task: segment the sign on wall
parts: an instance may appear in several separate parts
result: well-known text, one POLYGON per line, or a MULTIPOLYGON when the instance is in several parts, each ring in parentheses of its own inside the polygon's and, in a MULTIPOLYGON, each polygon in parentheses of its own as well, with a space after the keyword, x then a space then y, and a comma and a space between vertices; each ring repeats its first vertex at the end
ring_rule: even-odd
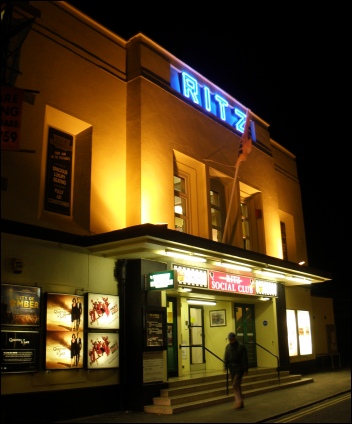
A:
POLYGON ((45 199, 44 210, 68 216, 71 214, 71 192, 72 170, 73 136, 51 127, 49 127, 47 151, 46 172, 45 199))
POLYGON ((40 308, 41 288, 37 287, 6 284, 1 284, 1 325, 18 326, 40 326, 40 308))
POLYGON ((39 370, 39 331, 24 331, 2 330, 1 333, 1 373, 12 373, 35 372, 39 370))
POLYGON ((105 332, 95 333, 91 332, 93 333, 88 333, 87 340, 87 369, 119 368, 119 334, 110 332, 105 332))
POLYGON ((119 297, 115 295, 104 294, 100 293, 87 293, 87 326, 90 330, 94 328, 101 329, 114 330, 119 329, 119 297))
POLYGON ((84 336, 83 330, 84 328, 84 297, 70 294, 46 293, 46 354, 45 363, 46 369, 60 369, 83 368, 84 336))
POLYGON ((21 117, 22 113, 23 93, 23 89, 11 86, 1 86, 1 150, 6 150, 15 151, 20 149, 20 145, 21 117))
POLYGON ((163 271, 154 273, 150 273, 148 276, 148 287, 146 287, 150 290, 155 290, 170 289, 174 288, 174 273, 173 269, 168 271, 163 271))

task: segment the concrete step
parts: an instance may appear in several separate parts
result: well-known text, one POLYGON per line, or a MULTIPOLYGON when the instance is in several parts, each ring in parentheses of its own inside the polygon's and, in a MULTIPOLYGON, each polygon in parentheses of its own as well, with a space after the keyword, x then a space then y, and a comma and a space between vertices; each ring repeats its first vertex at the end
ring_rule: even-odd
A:
MULTIPOLYGON (((172 382, 169 383, 169 388, 164 389, 160 391, 160 396, 164 397, 168 397, 208 390, 213 390, 218 388, 222 388, 226 387, 226 374, 220 374, 215 376, 192 379, 190 384, 190 380, 186 380, 183 385, 182 382, 174 382, 178 384, 175 384, 172 382)), ((250 374, 243 378, 243 384, 255 383, 260 382, 265 382, 272 380, 273 382, 278 381, 278 374, 275 370, 275 372, 255 374, 250 374)), ((280 380, 284 378, 289 376, 289 371, 280 371, 280 380)))
MULTIPOLYGON (((213 405, 221 403, 233 401, 233 391, 230 384, 228 394, 226 394, 226 387, 219 388, 208 390, 203 390, 198 387, 204 385, 204 380, 210 377, 204 377, 202 383, 196 383, 193 391, 183 394, 168 396, 161 396, 153 399, 153 405, 148 405, 144 406, 144 411, 148 413, 171 415, 186 411, 213 405)), ((259 394, 283 389, 313 382, 314 378, 304 378, 300 375, 288 375, 280 376, 280 384, 278 384, 278 379, 269 378, 269 380, 263 372, 263 379, 258 381, 245 381, 249 376, 243 378, 242 390, 244 397, 254 396, 259 394)), ((189 380, 186 380, 183 387, 189 389, 189 380)), ((217 381, 213 376, 212 381, 217 381)), ((193 379, 193 382, 200 379, 193 379)), ((222 374, 222 379, 225 377, 222 374)))

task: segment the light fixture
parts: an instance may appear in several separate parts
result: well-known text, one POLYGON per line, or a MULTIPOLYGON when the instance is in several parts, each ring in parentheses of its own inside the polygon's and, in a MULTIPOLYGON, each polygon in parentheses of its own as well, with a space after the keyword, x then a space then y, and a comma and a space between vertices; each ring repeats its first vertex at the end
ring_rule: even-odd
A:
POLYGON ((301 261, 297 264, 302 265, 306 264, 305 263, 305 261, 301 261))
POLYGON ((269 301, 270 299, 270 297, 268 297, 262 296, 262 298, 261 296, 259 300, 262 301, 269 301))
POLYGON ((170 251, 166 250, 163 254, 170 257, 182 259, 192 262, 206 262, 206 259, 202 257, 193 255, 192 253, 187 254, 178 252, 170 251))
POLYGON ((260 274, 267 277, 278 278, 284 279, 286 278, 284 274, 265 270, 255 270, 255 273, 260 274))
POLYGON ((252 270, 253 269, 246 266, 233 263, 230 263, 217 261, 213 263, 217 266, 225 268, 233 269, 241 271, 244 271, 251 272, 252 270))
POLYGON ((190 288, 185 287, 181 287, 177 290, 180 292, 190 292, 193 290, 190 288))
POLYGON ((286 279, 291 281, 301 283, 310 284, 313 282, 309 279, 307 279, 303 277, 292 276, 288 276, 287 278, 286 276, 286 279))
POLYGON ((187 302, 187 303, 191 304, 200 305, 216 305, 216 303, 215 301, 211 301, 201 300, 188 299, 187 302))

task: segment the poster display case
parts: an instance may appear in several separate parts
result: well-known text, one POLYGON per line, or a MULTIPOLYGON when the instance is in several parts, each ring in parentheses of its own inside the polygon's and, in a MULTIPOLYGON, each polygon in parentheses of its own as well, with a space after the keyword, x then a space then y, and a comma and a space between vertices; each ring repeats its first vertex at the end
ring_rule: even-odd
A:
POLYGON ((119 368, 119 334, 111 332, 90 332, 87 336, 87 368, 90 369, 119 368))
POLYGON ((144 323, 145 345, 145 350, 167 350, 167 336, 166 313, 166 307, 146 307, 144 311, 144 323))
POLYGON ((10 373, 16 373, 39 372, 39 331, 31 331, 1 330, 1 374, 10 373))
POLYGON ((119 329, 119 296, 107 294, 97 293, 87 293, 86 295, 87 325, 88 329, 98 329, 115 330, 119 329))
POLYGON ((45 364, 45 369, 60 369, 83 368, 83 356, 85 339, 83 331, 84 327, 84 297, 70 294, 46 293, 46 334, 45 343, 46 347, 45 364))
POLYGON ((24 326, 28 327, 30 326, 39 327, 41 323, 40 319, 41 297, 41 287, 36 287, 19 285, 7 284, 1 283, 1 326, 24 326))

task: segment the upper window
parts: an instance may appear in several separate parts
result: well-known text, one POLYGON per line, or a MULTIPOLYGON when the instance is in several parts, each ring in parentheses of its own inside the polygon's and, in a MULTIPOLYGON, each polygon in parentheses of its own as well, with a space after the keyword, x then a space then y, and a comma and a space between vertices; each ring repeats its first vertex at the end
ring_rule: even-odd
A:
POLYGON ((242 233, 243 243, 243 248, 246 250, 251 250, 251 237, 250 226, 249 213, 249 209, 247 204, 245 200, 241 200, 241 205, 240 203, 241 209, 242 233))
POLYGON ((285 223, 281 221, 280 223, 281 231, 282 248, 283 254, 283 258, 284 260, 288 260, 288 252, 286 234, 286 228, 285 223))
POLYGON ((216 179, 210 179, 210 204, 211 220, 211 224, 212 240, 215 241, 222 242, 223 232, 225 221, 225 199, 224 188, 220 181, 216 179))
POLYGON ((188 216, 187 212, 188 204, 188 199, 186 187, 186 178, 175 175, 174 178, 174 205, 175 227, 176 230, 182 232, 188 232, 188 216))

